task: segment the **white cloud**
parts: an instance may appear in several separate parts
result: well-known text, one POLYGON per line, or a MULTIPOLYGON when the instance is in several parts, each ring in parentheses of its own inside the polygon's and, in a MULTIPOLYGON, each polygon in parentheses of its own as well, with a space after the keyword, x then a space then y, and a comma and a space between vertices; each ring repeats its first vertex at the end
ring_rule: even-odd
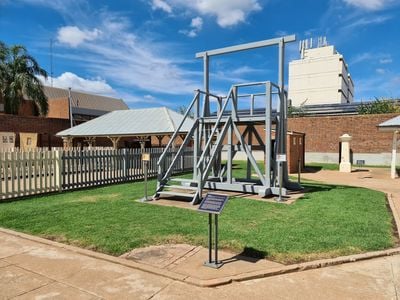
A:
POLYGON ((253 74, 257 73, 268 72, 267 70, 263 69, 259 69, 250 67, 246 65, 245 66, 239 67, 229 72, 231 73, 238 76, 249 74, 253 74))
POLYGON ((388 70, 384 70, 383 74, 381 70, 376 70, 379 76, 373 73, 366 75, 369 77, 353 78, 356 85, 356 96, 358 100, 373 99, 374 97, 385 98, 400 98, 400 73, 393 73, 388 70))
POLYGON ((374 58, 374 54, 369 52, 365 52, 357 55, 353 58, 350 61, 350 65, 354 65, 359 63, 371 60, 374 58))
POLYGON ((163 100, 148 94, 147 94, 143 96, 124 92, 120 92, 119 94, 121 99, 123 99, 125 103, 129 104, 133 104, 134 107, 138 107, 159 106, 166 106, 171 107, 177 103, 172 103, 168 101, 163 100))
POLYGON ((203 25, 203 19, 199 17, 198 17, 191 19, 191 27, 197 30, 201 30, 203 25))
POLYGON ((381 75, 385 74, 386 72, 386 70, 382 68, 378 68, 376 69, 376 73, 377 73, 381 75))
POLYGON ((377 16, 373 17, 365 17, 359 18, 345 26, 343 27, 346 29, 353 29, 358 27, 362 27, 373 24, 381 24, 387 21, 393 17, 391 16, 377 16))
POLYGON ((91 31, 87 30, 82 30, 75 26, 65 26, 58 29, 57 38, 58 42, 68 45, 72 47, 76 47, 86 41, 93 41, 95 40, 100 36, 102 32, 98 29, 96 28, 91 31))
POLYGON ((392 3, 393 3, 393 0, 344 0, 345 3, 353 6, 367 10, 375 11, 376 10, 380 10, 385 8, 392 3))
MULTIPOLYGON (((123 13, 111 12, 104 8, 98 11, 91 11, 88 3, 83 0, 64 1, 60 0, 20 0, 26 3, 47 6, 58 12, 71 25, 58 32, 58 44, 54 56, 63 58, 64 62, 81 69, 82 74, 88 74, 102 85, 96 87, 91 86, 89 90, 113 94, 111 90, 104 85, 110 83, 119 91, 132 91, 136 94, 187 95, 192 96, 193 90, 201 87, 202 77, 201 72, 188 69, 187 59, 182 57, 178 54, 179 50, 175 48, 176 44, 156 42, 151 35, 142 33, 133 29, 130 19, 123 13), (65 7, 73 7, 78 13, 74 15, 75 11, 65 7), (82 5, 82 9, 78 9, 78 5, 82 5), (97 80, 98 75, 102 80, 97 80)), ((88 90, 87 84, 77 88, 88 90)), ((194 26, 199 26, 199 21, 194 21, 194 26)))
POLYGON ((153 40, 148 40, 146 36, 132 33, 131 25, 128 19, 119 15, 103 11, 97 19, 102 20, 95 26, 101 32, 102 38, 94 40, 86 39, 84 43, 80 44, 79 48, 76 53, 72 50, 68 54, 71 59, 76 60, 83 63, 86 70, 93 74, 98 74, 103 78, 119 87, 139 89, 148 93, 179 94, 189 94, 200 85, 201 79, 201 75, 196 74, 183 68, 179 64, 179 59, 174 55, 173 50, 169 45, 158 43, 153 40))
POLYGON ((230 27, 246 21, 248 15, 253 12, 260 11, 262 8, 258 0, 195 0, 191 1, 183 0, 164 0, 163 3, 167 4, 171 8, 185 10, 195 14, 199 14, 202 16, 211 16, 215 17, 219 26, 224 27, 230 27))
POLYGON ((358 54, 356 56, 350 59, 350 65, 354 65, 360 63, 368 62, 372 62, 382 64, 388 64, 392 63, 392 59, 390 54, 384 53, 369 52, 366 52, 358 54))
POLYGON ((378 61, 382 64, 389 64, 393 62, 393 61, 390 55, 387 56, 382 58, 378 61))
POLYGON ((198 33, 199 32, 201 31, 203 24, 203 19, 200 17, 196 17, 191 20, 190 29, 188 30, 180 30, 179 32, 184 34, 188 36, 189 37, 196 37, 198 33))
POLYGON ((66 72, 57 77, 51 78, 50 76, 46 81, 43 77, 39 77, 42 82, 47 85, 50 85, 52 80, 54 87, 65 88, 70 88, 74 90, 83 91, 95 94, 110 96, 117 96, 117 92, 103 79, 99 78, 91 79, 86 79, 82 78, 75 74, 70 72, 66 72))
POLYGON ((162 0, 152 0, 152 8, 153 10, 160 9, 168 13, 171 13, 172 11, 172 9, 170 5, 164 1, 162 0))

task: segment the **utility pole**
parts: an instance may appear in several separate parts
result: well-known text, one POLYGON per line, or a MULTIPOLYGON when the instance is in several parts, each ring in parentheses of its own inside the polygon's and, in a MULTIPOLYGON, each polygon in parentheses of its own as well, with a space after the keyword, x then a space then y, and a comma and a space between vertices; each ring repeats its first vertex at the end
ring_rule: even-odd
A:
POLYGON ((53 40, 51 37, 50 42, 50 79, 51 87, 53 87, 53 40))
POLYGON ((69 109, 70 125, 71 129, 73 126, 73 122, 72 105, 71 88, 70 86, 68 89, 68 97, 69 109))

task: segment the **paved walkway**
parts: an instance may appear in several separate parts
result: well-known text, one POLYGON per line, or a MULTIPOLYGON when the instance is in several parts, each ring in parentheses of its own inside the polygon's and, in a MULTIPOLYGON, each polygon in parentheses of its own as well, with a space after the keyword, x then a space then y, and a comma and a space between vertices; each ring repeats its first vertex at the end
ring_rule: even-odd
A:
POLYGON ((162 299, 242 299, 246 298, 259 299, 400 299, 400 255, 386 257, 318 269, 235 283, 214 288, 202 288, 145 272, 118 263, 122 258, 112 258, 114 262, 78 253, 71 247, 65 247, 56 243, 50 244, 26 239, 4 230, 0 230, 0 299, 162 299))
MULTIPOLYGON (((117 258, 13 232, 8 230, 0 229, 0 299, 170 299, 241 299, 245 298, 262 299, 400 299, 400 255, 395 255, 317 269, 234 283, 213 288, 201 288, 178 280, 172 276, 168 277, 152 274, 151 268, 146 272, 134 263, 128 263, 124 258, 117 258)), ((340 174, 336 172, 323 171, 316 174, 307 174, 303 176, 312 179, 345 184, 365 186, 382 190, 393 195, 398 204, 400 193, 400 182, 381 179, 382 170, 369 172, 358 172, 350 174, 340 174)), ((198 266, 198 274, 204 272, 204 267, 198 266)))

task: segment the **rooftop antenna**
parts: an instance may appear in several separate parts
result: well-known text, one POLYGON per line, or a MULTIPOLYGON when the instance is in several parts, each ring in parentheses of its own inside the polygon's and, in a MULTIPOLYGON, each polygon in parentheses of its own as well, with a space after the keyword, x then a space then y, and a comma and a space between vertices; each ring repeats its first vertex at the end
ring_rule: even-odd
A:
POLYGON ((51 37, 50 42, 50 82, 52 88, 53 86, 53 40, 51 37))

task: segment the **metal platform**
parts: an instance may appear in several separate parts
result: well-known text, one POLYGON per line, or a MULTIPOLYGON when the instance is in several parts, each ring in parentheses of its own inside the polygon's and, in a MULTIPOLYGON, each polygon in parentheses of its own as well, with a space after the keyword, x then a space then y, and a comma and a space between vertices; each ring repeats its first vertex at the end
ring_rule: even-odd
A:
POLYGON ((176 195, 180 197, 185 186, 195 187, 194 193, 183 193, 188 197, 192 196, 192 204, 198 203, 203 198, 203 189, 209 189, 252 193, 264 196, 272 194, 277 195, 280 190, 284 195, 288 187, 294 188, 294 184, 289 182, 286 161, 278 164, 277 157, 286 156, 287 107, 287 93, 284 88, 284 51, 286 43, 295 41, 295 35, 285 37, 207 51, 196 54, 196 58, 202 58, 204 65, 204 90, 196 90, 194 98, 188 107, 183 120, 170 140, 164 152, 158 162, 158 183, 155 197, 159 197, 164 194, 169 195, 175 191, 176 195), (278 84, 268 81, 264 81, 232 85, 226 96, 218 96, 209 92, 209 58, 213 56, 268 46, 278 46, 278 84), (171 178, 173 168, 180 157, 184 149, 192 140, 194 148, 194 164, 192 180, 181 182, 182 189, 174 184, 174 189, 169 188, 172 182, 177 180, 171 178), (178 136, 178 132, 190 115, 194 117, 194 122, 172 162, 167 165, 166 160, 167 153, 178 136), (247 176, 242 180, 234 180, 232 172, 233 160, 238 151, 244 152, 247 158, 247 176), (263 150, 265 158, 263 172, 259 167, 253 155, 253 150, 263 150), (262 100, 262 114, 255 108, 255 96, 262 100), (241 108, 242 103, 250 103, 250 108, 246 114, 241 108), (254 126, 265 126, 265 134, 260 134, 254 126), (226 163, 222 164, 221 152, 226 151, 227 159, 226 163), (210 108, 212 104, 218 106, 213 114, 210 108), (251 180, 252 173, 257 174, 257 180, 251 180), (254 93, 248 92, 254 90, 254 93))

